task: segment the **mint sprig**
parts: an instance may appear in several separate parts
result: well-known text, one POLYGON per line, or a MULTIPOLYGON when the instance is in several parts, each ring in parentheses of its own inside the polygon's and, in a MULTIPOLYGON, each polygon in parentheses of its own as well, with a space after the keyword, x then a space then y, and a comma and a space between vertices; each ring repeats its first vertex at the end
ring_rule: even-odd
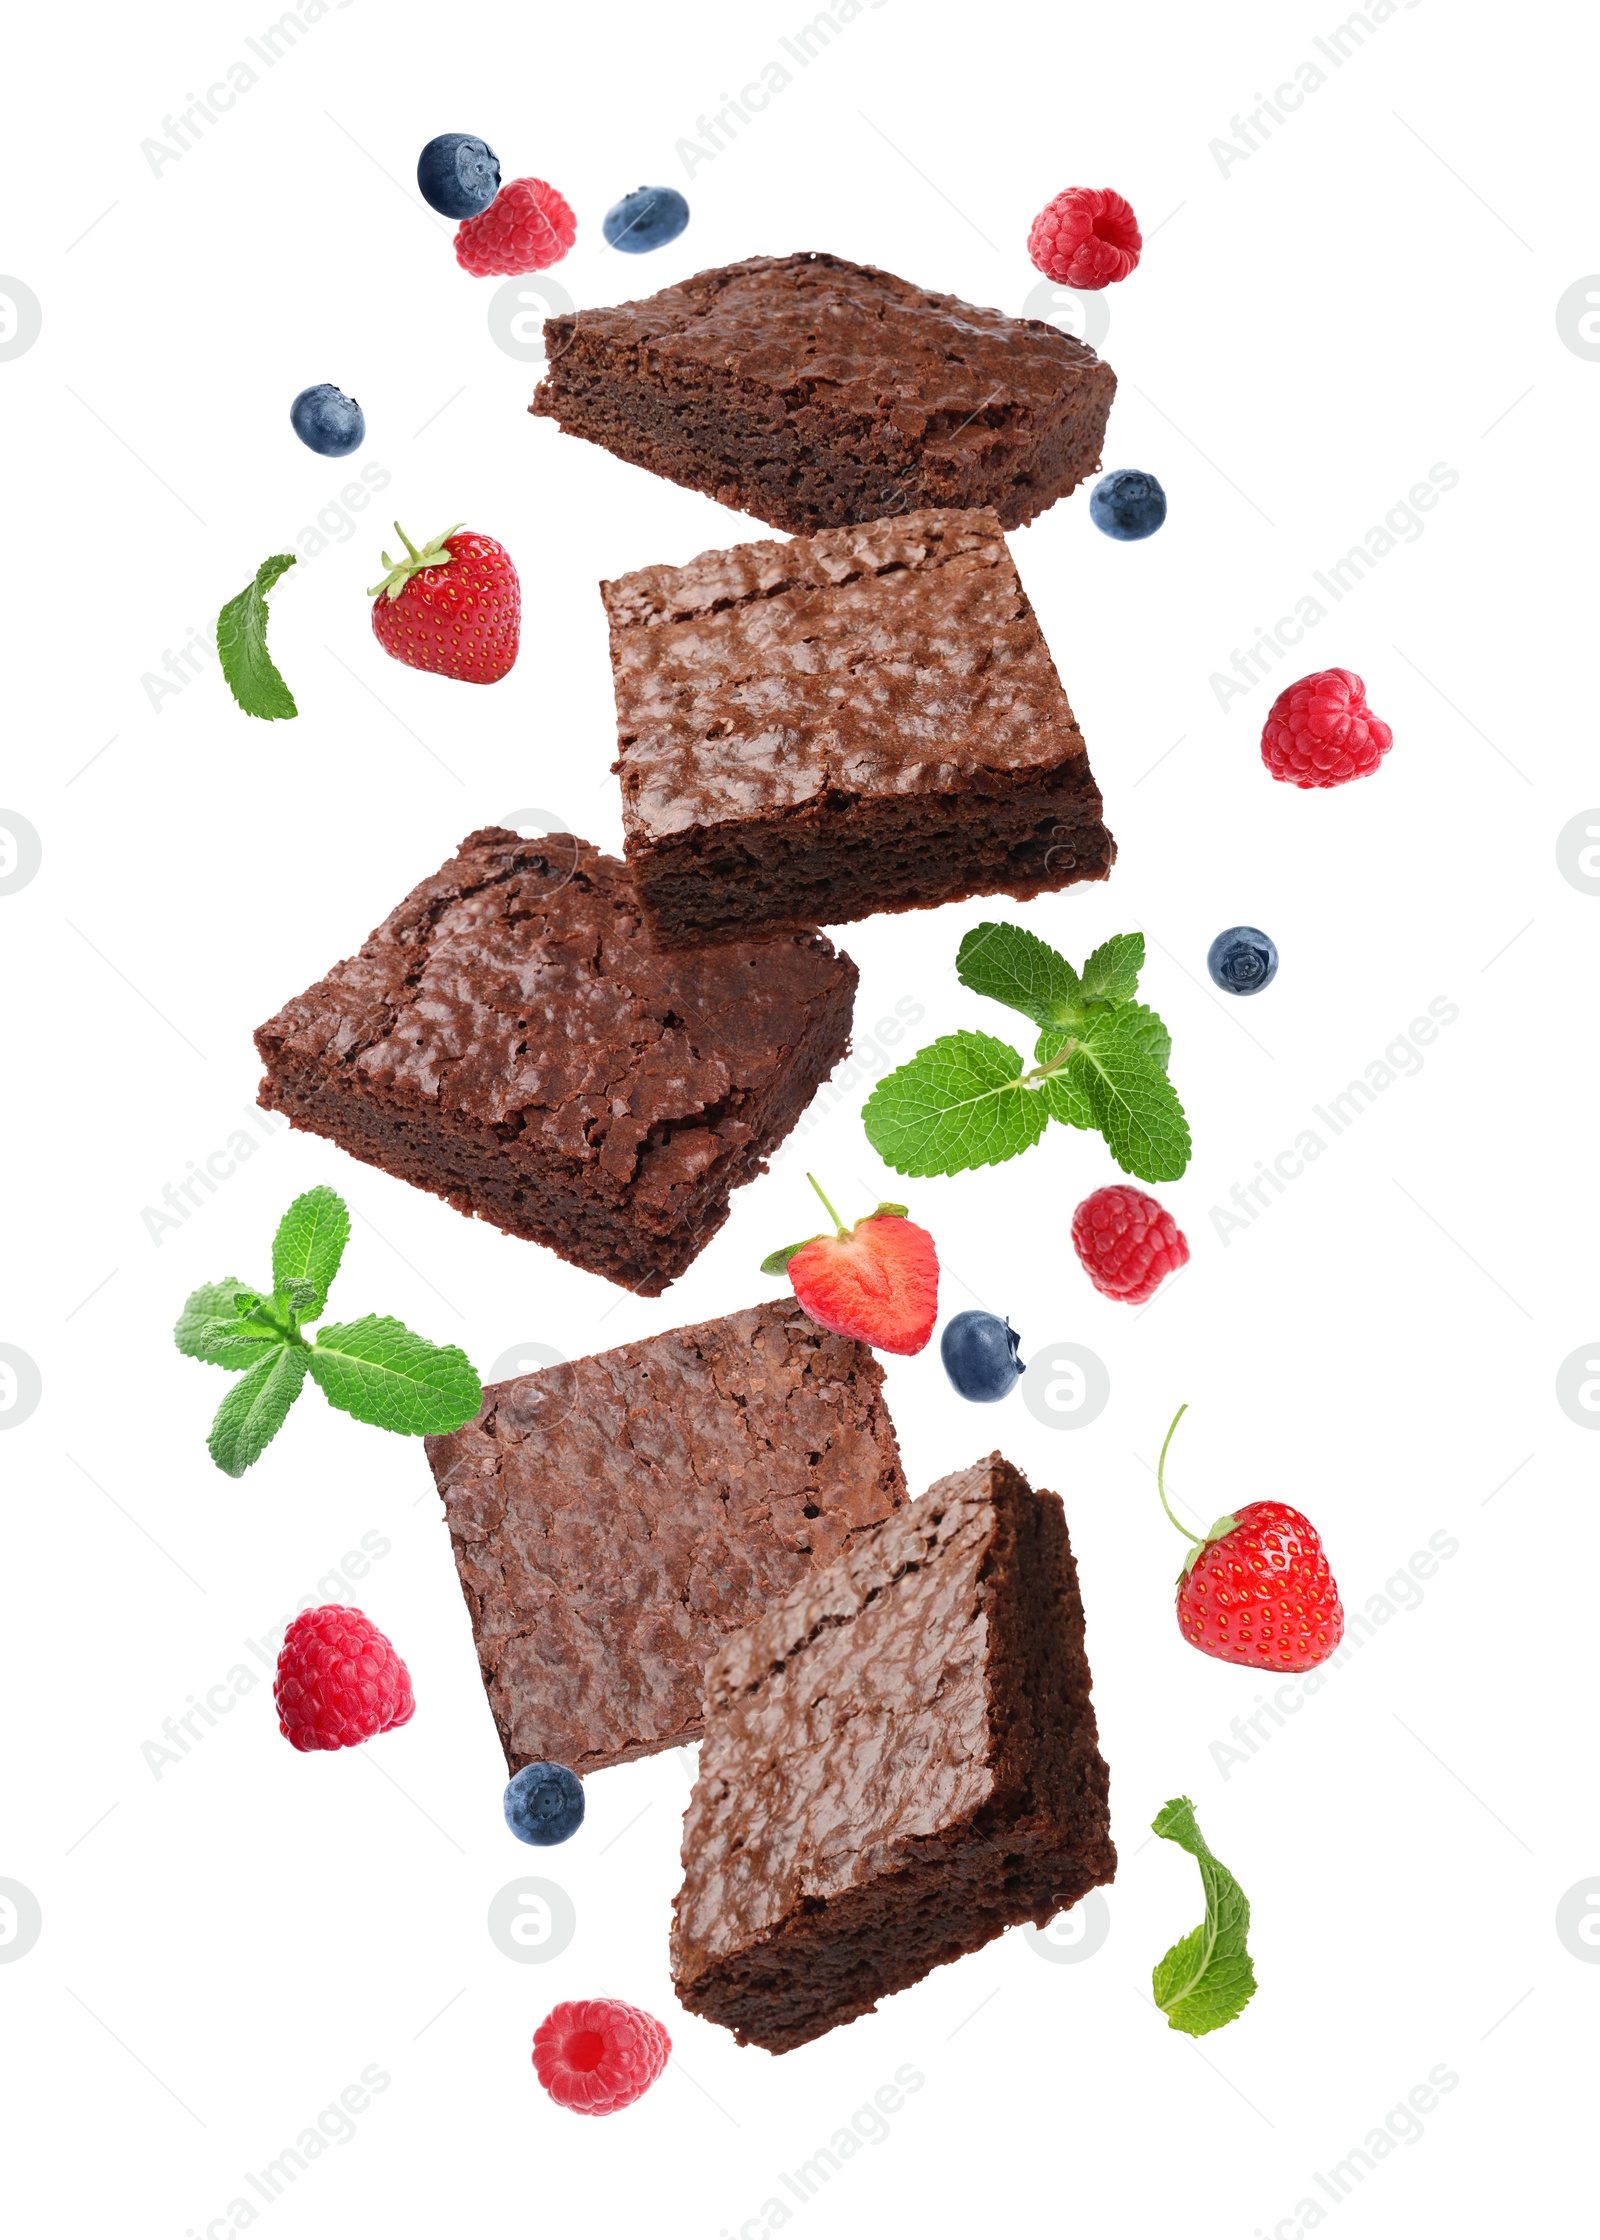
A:
POLYGON ((265 720, 293 719, 299 714, 293 696, 267 650, 267 593, 297 560, 296 553, 273 554, 261 564, 250 584, 222 607, 217 621, 217 646, 223 674, 238 705, 246 714, 265 720))
POLYGON ((1134 1000, 1145 957, 1142 933, 1117 935, 1093 951, 1080 972, 1037 936, 1016 925, 988 922, 969 930, 958 951, 957 974, 962 984, 1021 1013, 1039 1029, 1031 1071, 1017 1050, 987 1034, 965 1029, 939 1038, 878 1084, 861 1114, 869 1140, 888 1167, 913 1176, 947 1175, 1004 1161, 1038 1142, 1052 1117, 1065 1125, 1100 1133, 1122 1171, 1148 1181, 1174 1181, 1185 1172, 1192 1146, 1184 1112, 1167 1076, 1171 1037, 1155 1013, 1134 1000))
POLYGON ((1168 2015, 1169 2027, 1198 2038, 1237 2019, 1257 1988, 1246 1940, 1250 1919, 1249 1902, 1232 1874, 1213 1856, 1199 1830, 1190 1799, 1180 1797, 1167 1801, 1152 1824, 1154 1834, 1176 1843, 1198 1860, 1205 1899, 1205 1921, 1171 1948, 1151 1972, 1155 2004, 1168 2015))
POLYGON ((278 1431, 309 1373, 331 1404, 363 1422, 409 1436, 459 1429, 480 1407, 483 1393, 475 1371, 459 1347, 433 1345, 392 1318, 370 1315, 346 1325, 328 1324, 310 1340, 301 1326, 321 1317, 349 1235, 349 1212, 336 1192, 324 1184, 296 1198, 280 1222, 272 1247, 273 1288, 267 1293, 231 1280, 200 1286, 187 1301, 173 1333, 180 1353, 216 1366, 245 1372, 224 1398, 207 1440, 212 1459, 230 1476, 242 1476, 278 1431))

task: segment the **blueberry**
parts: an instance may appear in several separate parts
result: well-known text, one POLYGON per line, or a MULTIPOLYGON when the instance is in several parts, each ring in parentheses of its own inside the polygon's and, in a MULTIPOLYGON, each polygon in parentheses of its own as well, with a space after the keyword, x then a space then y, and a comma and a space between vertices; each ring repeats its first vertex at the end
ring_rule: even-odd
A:
POLYGON ((643 253, 665 245, 678 237, 687 227, 690 213, 686 198, 675 188, 642 186, 613 205, 603 219, 603 235, 608 244, 627 253, 643 253))
POLYGON ((1219 934, 1212 943, 1207 954, 1208 969, 1214 982, 1227 992, 1242 996, 1261 992, 1275 977, 1279 962, 1278 950, 1270 937, 1252 926, 1235 926, 1219 934))
POLYGON ((1007 1396, 1022 1375, 1018 1336, 1007 1321, 979 1310, 966 1310, 952 1317, 942 1333, 940 1351, 944 1368, 958 1394, 973 1402, 995 1402, 1007 1396))
POLYGON ((291 403, 290 418, 295 434, 312 450, 326 457, 343 458, 358 448, 365 437, 365 419, 359 404, 331 383, 320 383, 302 390, 291 403))
POLYGON ((1138 470, 1122 469, 1106 473, 1097 484, 1090 498, 1090 515, 1097 528, 1118 541, 1137 541, 1152 535, 1163 525, 1167 512, 1167 496, 1155 476, 1138 470))
POLYGON ((427 143, 418 160, 417 177, 420 192, 431 207, 447 217, 460 221, 478 215, 494 201, 501 184, 498 156, 482 139, 462 133, 445 133, 427 143))
POLYGON ((574 1834, 584 1819, 585 1801, 581 1781, 569 1769, 554 1763, 538 1762, 522 1768, 505 1787, 503 1810, 508 1827, 519 1840, 539 1847, 562 1843, 574 1834))

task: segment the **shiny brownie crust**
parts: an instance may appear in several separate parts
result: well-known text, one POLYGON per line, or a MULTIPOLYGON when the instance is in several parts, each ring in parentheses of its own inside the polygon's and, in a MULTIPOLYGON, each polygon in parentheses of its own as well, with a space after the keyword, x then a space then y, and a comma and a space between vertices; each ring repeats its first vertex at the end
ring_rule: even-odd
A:
POLYGON ((683 566, 652 566, 600 586, 610 626, 626 851, 652 935, 664 947, 720 940, 999 893, 1020 899, 1107 875, 1115 852, 1081 734, 994 512, 931 510, 785 542, 766 541, 705 553, 683 566))
POLYGON ((1097 470, 1116 377, 1089 347, 1044 322, 1010 317, 828 253, 750 258, 696 275, 647 299, 554 317, 545 323, 547 371, 530 409, 616 455, 797 535, 931 506, 993 506, 1007 528, 1026 523, 1097 470))
POLYGON ((685 2007, 776 2053, 804 2044, 1024 1920, 1040 1926, 1115 1874, 1106 1767, 1099 1753, 1079 1589, 1062 1506, 996 1455, 935 1485, 726 1643, 707 1666, 700 1770, 686 1815, 671 1951, 674 1984, 685 2007))
POLYGON ((655 1296, 689 1265, 727 1217, 731 1189, 755 1177, 847 1048, 857 974, 851 962, 817 933, 667 956, 649 946, 627 867, 571 835, 530 840, 493 826, 469 835, 451 861, 413 891, 360 948, 255 1033, 266 1069, 258 1101, 365 1161, 641 1294, 655 1296))
POLYGON ((868 1348, 820 1329, 789 1297, 487 1388, 482 1413, 458 1432, 426 1441, 475 1635, 486 1690, 510 1769, 547 1759, 586 1773, 698 1738, 703 1663, 726 1636, 840 1553, 906 1499, 897 1445, 882 1393, 882 1372, 868 1348))

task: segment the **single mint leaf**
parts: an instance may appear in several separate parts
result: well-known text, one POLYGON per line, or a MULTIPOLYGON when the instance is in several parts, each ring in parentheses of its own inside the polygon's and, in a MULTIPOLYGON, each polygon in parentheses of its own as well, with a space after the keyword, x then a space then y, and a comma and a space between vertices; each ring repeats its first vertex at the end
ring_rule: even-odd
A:
POLYGON ((1113 937, 1095 949, 1086 962, 1082 974, 1083 995, 1088 1000, 1121 1004, 1133 998, 1145 957, 1144 935, 1138 932, 1113 937))
POLYGON ((224 1398, 208 1436, 208 1448, 216 1465, 232 1477, 239 1477, 251 1466, 280 1428, 303 1383, 309 1354, 303 1346, 289 1346, 279 1339, 273 1351, 242 1376, 224 1398))
POLYGON ((228 1369, 248 1369, 281 1342, 276 1333, 246 1318, 236 1303, 241 1298, 253 1303, 257 1295, 242 1289, 235 1279, 201 1286, 190 1295, 175 1326, 174 1337, 180 1353, 228 1369))
POLYGON ((1048 1124, 1049 1112, 1039 1095, 1018 1086, 1024 1065, 1015 1050, 985 1034, 964 1030, 935 1041, 878 1084, 862 1113, 868 1139, 885 1163, 897 1172, 917 1176, 946 1175, 1003 1161, 1036 1144, 1048 1124))
POLYGON ((309 1283, 316 1305, 299 1309, 305 1319, 314 1319, 324 1308, 330 1286, 337 1271, 351 1230, 348 1211, 342 1198, 329 1186, 319 1185, 295 1199, 281 1220, 271 1249, 274 1280, 279 1287, 298 1281, 309 1283))
POLYGON ((782 1275, 786 1273, 790 1260, 809 1243, 815 1241, 814 1236, 769 1254, 760 1265, 760 1272, 771 1275, 782 1275))
POLYGON ((1060 954, 1031 932, 1010 924, 989 922, 974 927, 964 936, 958 951, 956 974, 965 986, 1017 1010, 1041 1026, 1067 1023, 1080 1001, 1079 976, 1060 954))
POLYGON ((223 673, 238 705, 249 715, 266 720, 293 718, 299 714, 293 696, 269 655, 266 638, 267 593, 298 557, 293 552, 273 555, 262 563, 250 584, 221 608, 217 624, 217 645, 223 673))
POLYGON ((1248 1901, 1233 1875, 1212 1855, 1197 1826, 1191 1801, 1181 1796, 1165 1804, 1152 1824, 1155 1834, 1178 1844, 1198 1861, 1205 1898, 1205 1922, 1172 1947, 1152 1971, 1153 1998, 1173 2029, 1198 2037, 1236 2020, 1257 1988, 1246 1940, 1251 1915, 1248 1901))
POLYGON ((1193 1148, 1183 1108, 1162 1066, 1152 1061, 1145 1047, 1148 1031, 1145 1023, 1121 1010, 1092 1018, 1064 1068, 1071 1086, 1085 1097, 1097 1126, 1118 1165, 1126 1172, 1149 1182, 1174 1181, 1183 1175, 1193 1148))
POLYGON ((329 1402, 363 1422, 406 1435, 438 1434, 457 1429, 475 1414, 483 1401, 480 1381, 463 1351, 453 1346, 437 1346, 414 1334, 396 1319, 369 1315, 349 1325, 325 1325, 306 1354, 311 1372, 329 1402))

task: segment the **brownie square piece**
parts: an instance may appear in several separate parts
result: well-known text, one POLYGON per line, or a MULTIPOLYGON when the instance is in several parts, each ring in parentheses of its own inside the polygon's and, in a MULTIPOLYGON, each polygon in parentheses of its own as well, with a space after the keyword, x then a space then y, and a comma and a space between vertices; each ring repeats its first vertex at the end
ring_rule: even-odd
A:
POLYGON ((754 258, 699 274, 648 299, 554 317, 544 325, 548 368, 530 409, 621 457, 786 531, 804 533, 928 507, 993 506, 1007 528, 1030 520, 1097 470, 1116 377, 1089 347, 1044 322, 1009 317, 827 253, 754 258))
POLYGON ((876 2002, 1026 1920, 1040 1926, 1114 1874, 1106 1767, 1098 1751, 1082 1607, 1062 1506, 997 1455, 941 1481, 728 1641, 708 1663, 700 1770, 686 1815, 672 1942, 673 1979, 684 2006, 777 2053, 873 2010, 876 2002))
POLYGON ((994 512, 930 510, 784 543, 761 542, 703 554, 683 567, 652 566, 600 587, 610 622, 626 850, 652 936, 663 946, 726 940, 783 927, 837 923, 994 892, 1021 898, 1107 875, 1115 853, 1082 738, 994 512))
POLYGON ((472 1622, 486 1690, 511 1770, 549 1759, 583 1774, 698 1738, 703 1663, 726 1637, 905 1502, 904 1480, 877 1364, 867 1347, 819 1329, 787 1298, 488 1388, 482 1413, 461 1431, 426 1441, 472 1622))
POLYGON ((266 1070, 258 1101, 363 1160, 645 1296, 655 1296, 687 1268, 727 1217, 730 1192, 756 1175, 848 1047, 856 967, 815 932, 695 954, 659 955, 646 940, 628 869, 572 835, 525 841, 508 829, 478 830, 349 957, 255 1033, 266 1070))

